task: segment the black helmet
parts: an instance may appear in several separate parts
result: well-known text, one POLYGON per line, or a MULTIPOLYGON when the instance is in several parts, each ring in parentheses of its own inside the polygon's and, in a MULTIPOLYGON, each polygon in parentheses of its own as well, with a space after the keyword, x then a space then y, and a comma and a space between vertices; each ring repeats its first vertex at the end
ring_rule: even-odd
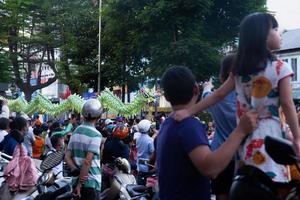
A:
POLYGON ((230 191, 229 199, 232 200, 275 200, 279 199, 277 195, 277 191, 275 185, 269 176, 259 169, 253 166, 249 166, 247 165, 245 166, 244 166, 239 169, 237 174, 233 181, 230 191))

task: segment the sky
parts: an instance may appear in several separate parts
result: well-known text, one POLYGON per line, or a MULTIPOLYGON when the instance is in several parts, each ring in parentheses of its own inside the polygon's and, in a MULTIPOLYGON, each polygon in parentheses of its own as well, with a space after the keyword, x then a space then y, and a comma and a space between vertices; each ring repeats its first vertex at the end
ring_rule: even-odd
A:
POLYGON ((279 30, 288 30, 300 28, 300 0, 267 0, 267 6, 268 10, 273 12, 279 24, 279 30))

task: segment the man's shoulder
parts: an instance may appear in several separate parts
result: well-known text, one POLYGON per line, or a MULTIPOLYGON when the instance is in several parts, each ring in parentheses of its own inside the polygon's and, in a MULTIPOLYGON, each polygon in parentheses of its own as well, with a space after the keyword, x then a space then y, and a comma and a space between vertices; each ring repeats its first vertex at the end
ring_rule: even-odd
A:
POLYGON ((202 129, 203 128, 203 124, 197 119, 193 117, 190 117, 186 118, 186 119, 182 121, 182 125, 181 126, 185 129, 197 129, 197 131, 199 127, 200 128, 202 129))
POLYGON ((79 134, 85 135, 89 137, 101 137, 101 134, 95 127, 84 125, 85 124, 78 126, 73 133, 74 135, 79 134))

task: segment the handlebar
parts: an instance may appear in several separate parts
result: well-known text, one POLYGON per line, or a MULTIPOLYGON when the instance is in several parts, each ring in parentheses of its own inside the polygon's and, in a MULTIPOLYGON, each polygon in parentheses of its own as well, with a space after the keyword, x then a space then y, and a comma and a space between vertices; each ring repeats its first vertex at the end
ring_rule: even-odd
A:
POLYGON ((12 156, 10 156, 0 151, 0 157, 5 159, 9 161, 13 160, 12 159, 12 156))

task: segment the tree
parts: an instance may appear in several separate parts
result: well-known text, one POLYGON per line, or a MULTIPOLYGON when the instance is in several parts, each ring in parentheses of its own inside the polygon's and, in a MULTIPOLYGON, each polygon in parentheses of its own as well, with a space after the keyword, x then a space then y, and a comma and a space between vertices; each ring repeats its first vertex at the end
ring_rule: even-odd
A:
POLYGON ((149 76, 160 77, 163 71, 167 68, 173 65, 185 65, 190 67, 196 75, 199 80, 207 78, 217 72, 222 47, 235 44, 238 32, 238 25, 244 16, 254 11, 265 10, 265 0, 247 0, 243 1, 231 0, 224 1, 220 0, 156 0, 108 0, 105 9, 104 16, 105 20, 104 33, 104 41, 109 53, 107 56, 107 62, 113 59, 116 66, 121 72, 123 66, 142 75, 149 76), (136 64, 140 68, 132 68, 136 64))
POLYGON ((52 7, 48 7, 50 6, 49 2, 40 0, 5 0, 0 5, 0 10, 5 11, 0 15, 1 25, 5 30, 7 35, 6 36, 7 40, 5 41, 7 45, 2 51, 6 51, 12 64, 16 84, 25 94, 26 101, 31 99, 31 94, 35 91, 51 84, 57 80, 57 71, 55 67, 55 49, 56 47, 55 34, 53 27, 56 25, 47 20, 51 13, 52 7), (54 73, 54 77, 50 77, 47 82, 42 82, 42 68, 49 67, 54 73), (32 83, 32 75, 35 71, 37 74, 36 83, 32 83))
POLYGON ((0 78, 0 82, 7 83, 9 83, 11 81, 12 77, 12 72, 11 65, 10 63, 7 55, 0 53, 0 70, 1 74, 0 78))
POLYGON ((136 18, 135 14, 141 10, 145 0, 137 1, 130 1, 126 0, 124 1, 108 1, 104 4, 103 19, 103 31, 102 46, 105 53, 103 55, 103 66, 104 70, 103 76, 111 80, 109 84, 122 86, 122 101, 125 101, 125 86, 130 91, 135 90, 140 82, 146 75, 145 66, 148 66, 148 50, 144 40, 140 40, 141 35, 140 26, 140 22, 136 18))
POLYGON ((59 69, 62 73, 60 73, 60 80, 64 82, 70 86, 72 92, 80 93, 87 87, 98 85, 94 83, 97 78, 92 78, 96 72, 97 68, 98 41, 97 37, 98 33, 98 21, 99 11, 96 6, 95 8, 91 1, 81 0, 76 0, 72 1, 66 0, 53 0, 53 5, 56 9, 54 14, 51 20, 55 21, 59 40, 60 56, 60 60, 57 64, 59 69))

